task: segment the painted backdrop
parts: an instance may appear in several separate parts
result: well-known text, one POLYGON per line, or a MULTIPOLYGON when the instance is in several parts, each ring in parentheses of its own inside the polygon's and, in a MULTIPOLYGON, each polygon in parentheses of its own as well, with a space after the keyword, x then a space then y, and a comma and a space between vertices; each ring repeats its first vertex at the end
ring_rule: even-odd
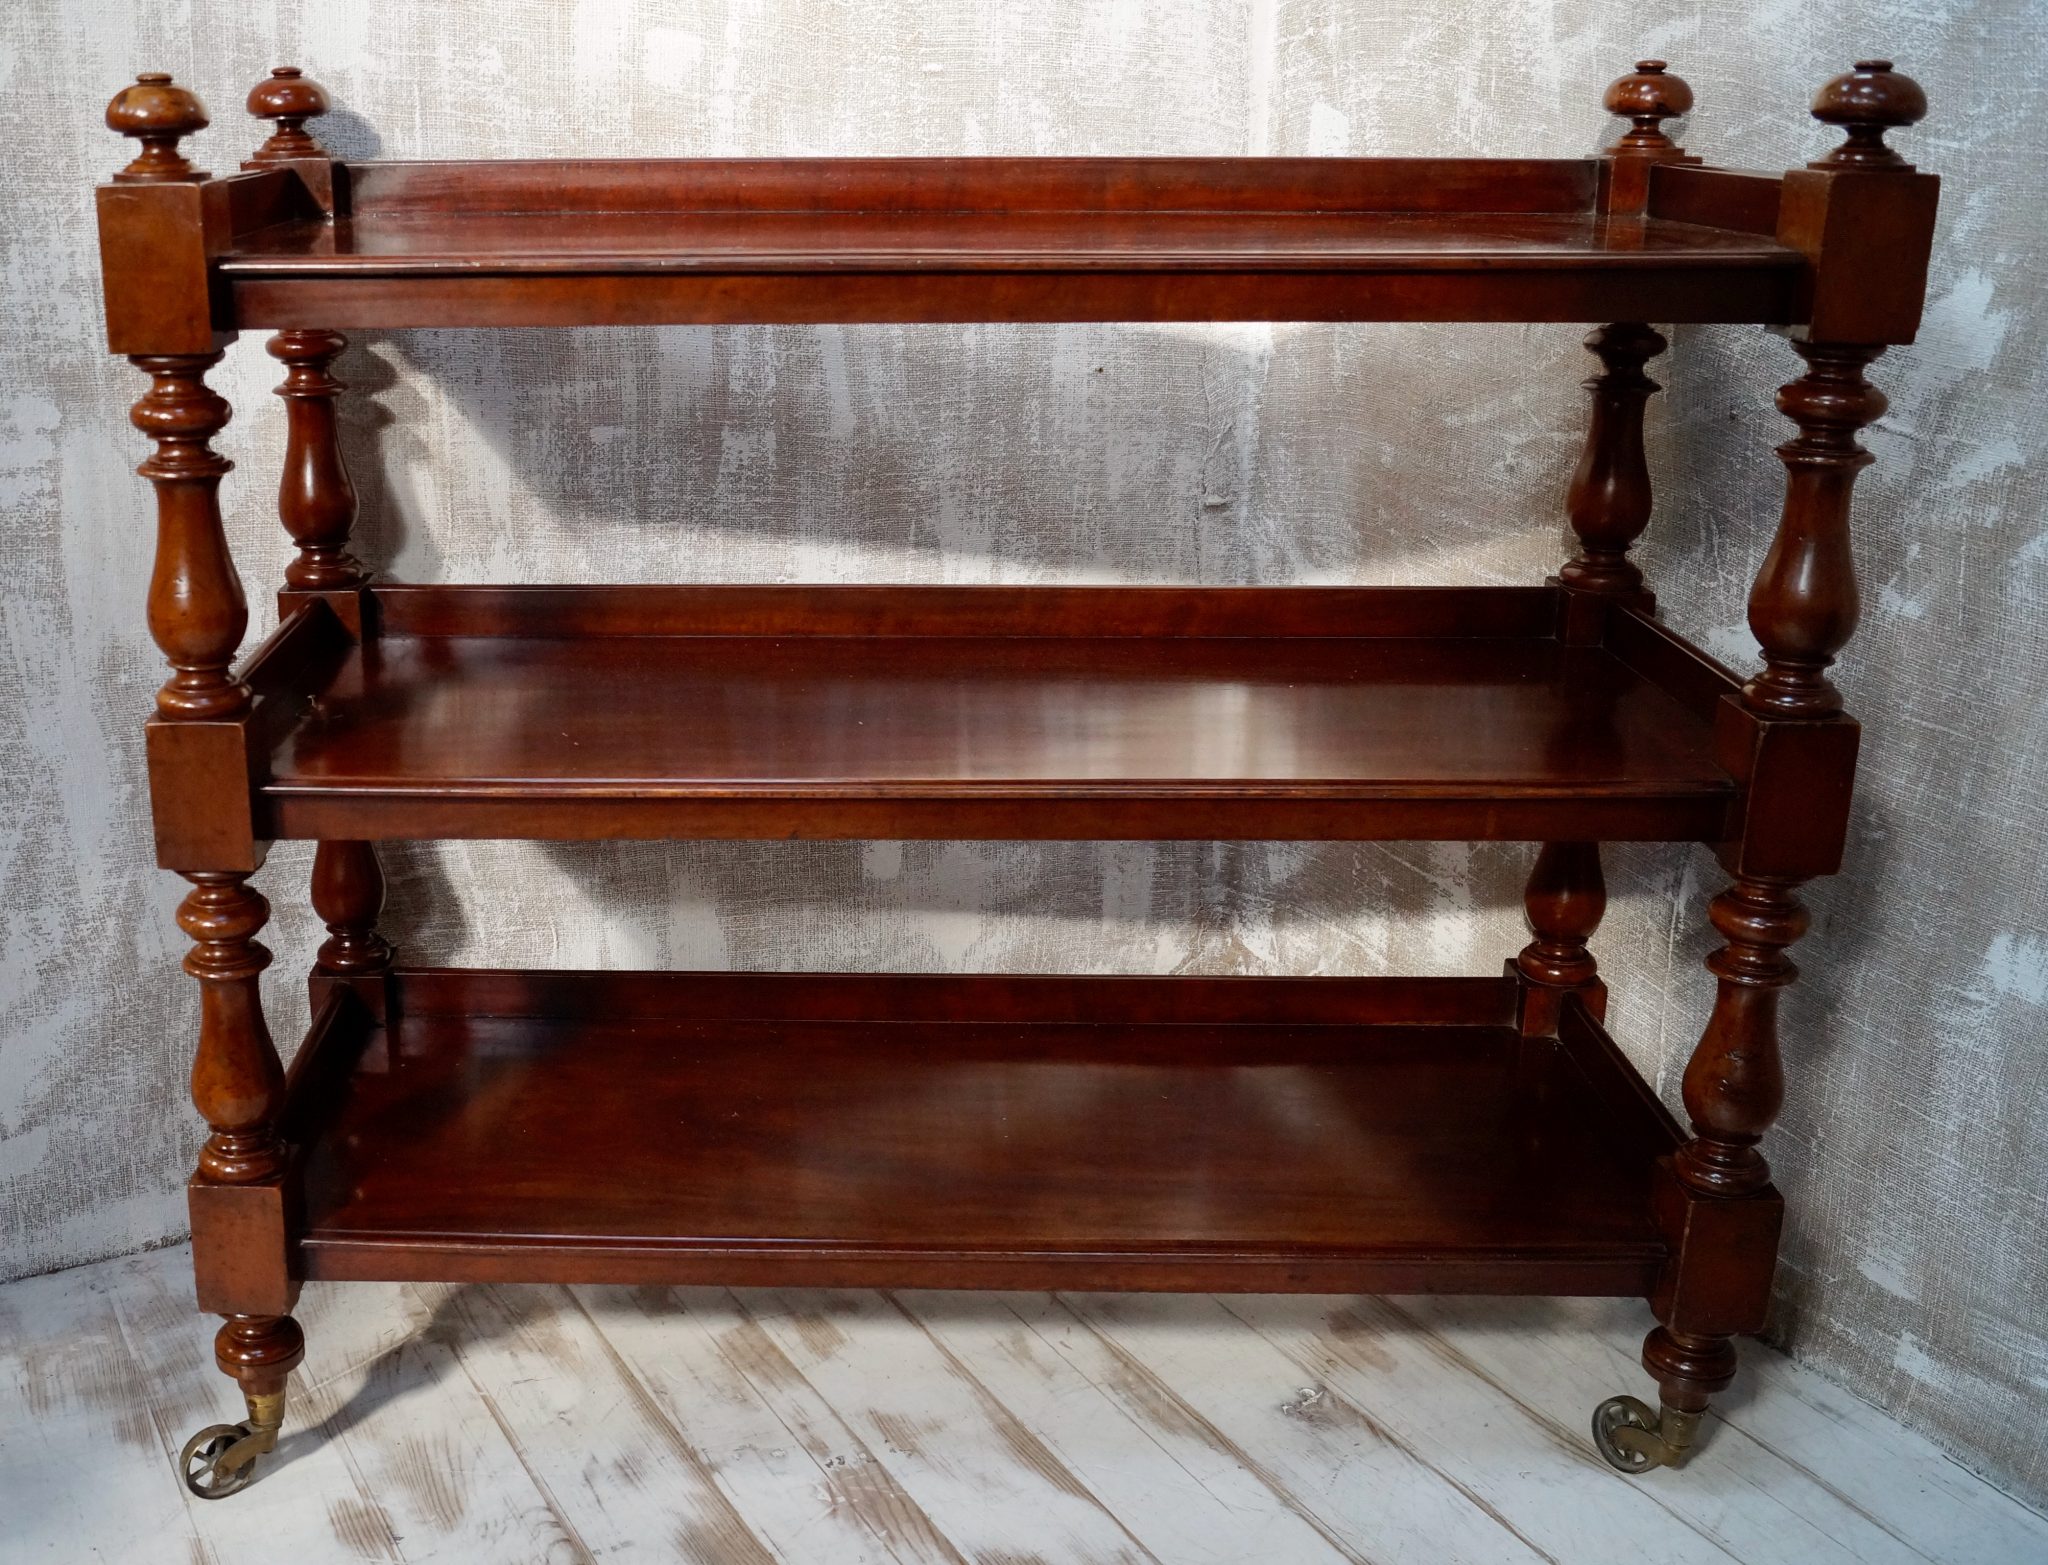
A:
MULTIPOLYGON (((183 1097, 197 1006, 171 916, 179 884, 151 867, 139 724, 160 671, 141 619, 152 532, 126 409, 143 381, 102 351, 89 191, 127 156, 99 113, 136 69, 168 68, 209 102, 216 124, 190 146, 203 167, 232 168, 260 137, 239 99, 272 64, 301 63, 336 98, 320 134, 345 156, 954 153, 1581 154, 1611 132, 1599 95, 1639 54, 1667 56, 1699 95, 1684 141, 1711 160, 1783 169, 1831 144, 1803 112, 1814 87, 1861 55, 1888 54, 1927 88, 1932 114, 1900 147, 1949 181, 1925 334, 1872 371, 1895 408, 1873 431, 1856 526, 1867 613, 1840 680, 1869 725, 1849 873, 1810 894, 1816 919, 1785 1014, 1791 1097, 1768 1149, 1792 1206, 1776 1335, 1800 1355, 2036 1498, 2048 1490, 2048 1243, 2048 810, 2048 533, 2042 530, 2048 353, 2038 221, 2048 149, 2043 18, 2026 0, 1604 3, 858 0, 290 3, 17 0, 0 13, 0 627, 7 661, 0 682, 0 1275, 30 1273, 175 1238, 198 1127, 183 1097)), ((1276 326, 672 330, 380 335, 350 349, 348 446, 367 511, 358 552, 396 576, 497 581, 1534 582, 1562 558, 1560 499, 1582 429, 1580 333, 1569 328, 1276 326)), ((1169 972, 1490 972, 1519 941, 1525 846, 871 844, 421 847, 392 851, 392 932, 415 958, 456 963, 1169 972)), ((1671 618, 1748 668, 1742 600, 1775 518, 1789 348, 1753 330, 1677 330, 1650 420, 1661 504, 1641 556, 1671 618)), ((1615 984, 1619 1036, 1669 1097, 1708 1008, 1706 900, 1721 878, 1703 849, 1613 852, 1614 907, 1595 947, 1615 984)), ((220 445, 242 465, 223 492, 234 546, 259 605, 289 553, 270 506, 281 436, 275 364, 249 339, 215 379, 239 410, 220 445)), ((257 882, 275 901, 271 1015, 287 1047, 303 1024, 308 852, 281 847, 257 882)))

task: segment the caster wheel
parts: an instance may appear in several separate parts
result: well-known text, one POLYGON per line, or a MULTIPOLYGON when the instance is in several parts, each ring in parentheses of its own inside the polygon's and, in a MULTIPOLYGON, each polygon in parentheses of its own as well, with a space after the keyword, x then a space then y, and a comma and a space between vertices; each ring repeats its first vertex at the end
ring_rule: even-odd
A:
POLYGON ((1632 1475, 1638 1475, 1663 1464, 1667 1458, 1656 1412, 1638 1398, 1624 1395, 1608 1398, 1595 1409, 1592 1420, 1593 1440, 1602 1457, 1617 1470, 1632 1475))
POLYGON ((220 1499, 239 1492, 254 1480, 257 1453, 243 1444, 253 1436, 249 1424, 220 1425, 204 1427, 185 1444, 180 1457, 180 1473, 189 1492, 202 1499, 220 1499))
POLYGON ((1604 1460, 1621 1472, 1635 1476, 1657 1467, 1682 1468, 1690 1454, 1704 1413, 1666 1406, 1657 1411, 1632 1396, 1616 1396, 1598 1405, 1592 1419, 1592 1437, 1604 1460))

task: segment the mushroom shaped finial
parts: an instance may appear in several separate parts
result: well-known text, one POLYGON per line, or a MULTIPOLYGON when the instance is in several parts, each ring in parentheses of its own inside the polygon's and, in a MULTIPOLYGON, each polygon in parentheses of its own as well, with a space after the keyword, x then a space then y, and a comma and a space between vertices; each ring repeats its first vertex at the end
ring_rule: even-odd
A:
POLYGON ((249 94, 245 104, 251 115, 275 121, 276 129, 251 158, 251 162, 261 163, 300 158, 323 158, 328 155, 315 138, 303 129, 305 121, 327 113, 330 104, 325 90, 292 65, 273 68, 270 77, 257 84, 249 94))
POLYGON ((1693 105, 1693 92, 1683 79, 1668 73, 1666 61, 1646 60, 1637 62, 1634 72, 1613 82, 1602 99, 1607 112, 1630 119, 1632 127, 1617 146, 1621 149, 1635 152, 1675 153, 1680 150, 1662 130, 1661 120, 1685 115, 1693 105))
POLYGON ((1924 117, 1927 106, 1924 90, 1909 77, 1894 71, 1889 60, 1872 59, 1857 62, 1852 71, 1829 81, 1816 95, 1810 111, 1815 119, 1847 130, 1845 141, 1809 167, 1909 171, 1913 167, 1883 141, 1886 130, 1912 125, 1924 117))
POLYGON ((179 140, 209 125, 207 112, 195 94, 175 84, 168 72, 145 72, 110 100, 104 117, 108 127, 124 135, 139 139, 142 146, 133 160, 113 176, 117 182, 131 183, 195 181, 207 178, 179 153, 179 140))

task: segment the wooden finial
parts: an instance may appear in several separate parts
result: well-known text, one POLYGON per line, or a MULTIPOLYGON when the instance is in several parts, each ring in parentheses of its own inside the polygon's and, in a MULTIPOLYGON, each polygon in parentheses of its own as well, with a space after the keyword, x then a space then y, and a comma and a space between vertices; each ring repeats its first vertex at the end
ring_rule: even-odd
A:
POLYGON ((105 120, 110 129, 141 141, 141 149, 133 161, 114 175, 115 181, 133 183, 196 181, 208 178, 181 155, 177 146, 181 138, 205 128, 210 122, 206 110, 195 94, 174 84, 168 72, 139 73, 136 83, 116 94, 107 107, 105 120))
POLYGON ((1841 145, 1808 166, 1818 169, 1840 168, 1910 172, 1913 167, 1883 141, 1886 129, 1913 125, 1925 116, 1927 105, 1923 89, 1910 78, 1894 71, 1889 60, 1859 60, 1851 72, 1832 79, 1817 93, 1810 112, 1817 120, 1846 129, 1848 137, 1841 145))
POLYGON ((1607 90, 1603 102, 1608 112, 1631 119, 1632 129, 1619 141, 1617 150, 1640 153, 1676 153, 1680 150, 1662 130, 1660 121, 1686 114, 1693 106, 1693 94, 1685 80, 1667 73, 1667 63, 1661 60, 1639 60, 1633 73, 1617 80, 1607 90))
POLYGON ((300 68, 292 66, 274 67, 269 78, 257 84, 249 94, 245 104, 251 115, 276 121, 276 129, 249 161, 261 163, 303 158, 327 158, 328 152, 303 128, 305 120, 326 114, 330 104, 326 93, 318 84, 304 77, 300 68))

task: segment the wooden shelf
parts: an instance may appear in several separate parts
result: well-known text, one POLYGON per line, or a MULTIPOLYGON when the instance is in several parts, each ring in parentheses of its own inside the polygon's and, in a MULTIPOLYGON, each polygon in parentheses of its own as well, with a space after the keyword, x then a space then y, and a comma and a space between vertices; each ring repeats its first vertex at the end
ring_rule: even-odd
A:
POLYGON ((1677 216, 1600 210, 1601 160, 908 158, 837 160, 664 160, 564 163, 376 163, 338 166, 332 212, 279 197, 225 243, 212 265, 240 324, 403 327, 550 323, 1177 320, 1608 320, 1793 322, 1800 314, 1806 257, 1774 235, 1775 203, 1668 200, 1677 216))
POLYGON ((1700 266, 1797 272, 1799 254, 1769 239, 1682 223, 1573 214, 1253 213, 1164 213, 1076 220, 1073 214, 857 213, 823 224, 812 214, 772 213, 377 215, 281 224, 250 234, 217 262, 229 277, 420 277, 523 273, 778 273, 1145 270, 1198 272, 1239 270, 1432 271, 1580 268, 1610 271, 1650 271, 1700 266))
POLYGON ((605 1280, 837 1285, 1644 1292, 1667 1249, 1651 1216, 1651 1163, 1675 1144, 1677 1131, 1576 1001, 1560 1041, 1519 1036, 1512 979, 1252 980, 458 972, 400 971, 387 990, 336 983, 293 1076, 287 1133, 303 1144, 297 1254, 306 1278, 605 1280))
POLYGON ((1712 704, 1733 680, 1641 655, 1669 637, 1638 620, 1636 644, 1568 646, 1559 637, 1563 596, 1552 589, 385 588, 373 591, 365 639, 337 650, 276 742, 257 801, 264 835, 319 838, 716 836, 1105 838, 1544 839, 1569 828, 1611 839, 1718 840, 1737 788, 1716 757, 1712 704))

